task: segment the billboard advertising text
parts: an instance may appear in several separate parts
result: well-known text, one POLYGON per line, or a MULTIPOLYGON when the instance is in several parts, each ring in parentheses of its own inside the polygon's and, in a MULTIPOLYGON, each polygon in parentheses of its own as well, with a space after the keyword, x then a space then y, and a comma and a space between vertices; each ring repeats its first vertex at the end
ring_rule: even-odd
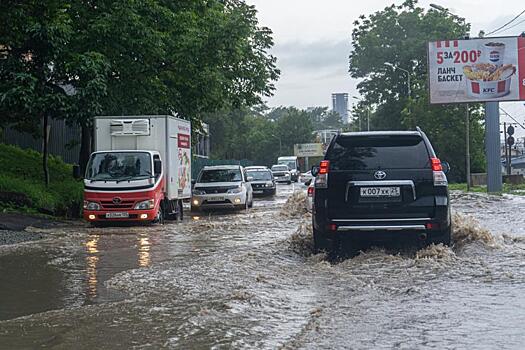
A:
POLYGON ((429 43, 428 50, 429 85, 430 103, 434 104, 495 101, 508 101, 525 100, 525 37, 505 37, 503 38, 493 38, 462 40, 438 41, 429 43))

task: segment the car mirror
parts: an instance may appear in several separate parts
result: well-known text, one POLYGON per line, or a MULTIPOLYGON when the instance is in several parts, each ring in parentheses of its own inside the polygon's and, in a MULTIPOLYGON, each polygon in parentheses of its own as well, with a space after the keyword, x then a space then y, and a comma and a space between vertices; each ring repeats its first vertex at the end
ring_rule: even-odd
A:
POLYGON ((160 159, 154 159, 154 170, 155 176, 160 175, 162 172, 162 163, 160 159))
POLYGON ((247 179, 248 182, 251 182, 255 179, 251 176, 248 176, 247 179))
POLYGON ((450 169, 450 164, 448 162, 444 161, 440 164, 442 164, 442 168, 444 173, 447 174, 449 173, 451 168, 450 169))
POLYGON ((317 166, 313 166, 311 170, 311 172, 312 176, 316 177, 318 175, 319 171, 319 167, 317 166))

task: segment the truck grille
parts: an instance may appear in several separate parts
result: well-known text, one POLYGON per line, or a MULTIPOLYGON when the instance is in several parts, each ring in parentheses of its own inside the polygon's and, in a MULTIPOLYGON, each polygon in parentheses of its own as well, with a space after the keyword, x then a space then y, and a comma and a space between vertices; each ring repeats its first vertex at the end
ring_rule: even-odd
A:
POLYGON ((101 201, 102 208, 110 210, 111 209, 133 209, 134 203, 134 201, 128 201, 124 200, 119 203, 115 203, 112 201, 101 201))

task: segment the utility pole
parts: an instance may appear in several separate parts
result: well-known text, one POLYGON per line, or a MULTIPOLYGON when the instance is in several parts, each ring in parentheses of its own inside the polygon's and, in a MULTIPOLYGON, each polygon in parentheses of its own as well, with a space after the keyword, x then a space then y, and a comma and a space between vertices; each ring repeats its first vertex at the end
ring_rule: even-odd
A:
POLYGON ((487 193, 498 193, 502 191, 502 176, 500 138, 500 125, 499 102, 485 102, 485 133, 487 168, 487 193))

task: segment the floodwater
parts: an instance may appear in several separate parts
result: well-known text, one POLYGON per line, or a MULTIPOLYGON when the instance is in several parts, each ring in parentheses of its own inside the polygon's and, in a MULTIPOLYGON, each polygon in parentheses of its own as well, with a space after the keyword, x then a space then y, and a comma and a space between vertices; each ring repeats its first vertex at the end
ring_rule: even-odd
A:
POLYGON ((453 194, 455 231, 453 247, 433 246, 419 250, 414 247, 402 251, 385 248, 372 248, 351 259, 331 263, 322 255, 312 255, 308 216, 297 203, 304 201, 304 194, 294 194, 289 203, 285 200, 296 191, 305 191, 305 187, 283 185, 275 199, 261 199, 247 212, 226 212, 185 218, 185 222, 146 227, 84 228, 73 227, 50 232, 51 238, 24 244, 0 247, 0 348, 114 349, 119 348, 297 348, 414 349, 431 348, 522 349, 525 345, 525 230, 523 214, 525 200, 520 197, 453 194))

